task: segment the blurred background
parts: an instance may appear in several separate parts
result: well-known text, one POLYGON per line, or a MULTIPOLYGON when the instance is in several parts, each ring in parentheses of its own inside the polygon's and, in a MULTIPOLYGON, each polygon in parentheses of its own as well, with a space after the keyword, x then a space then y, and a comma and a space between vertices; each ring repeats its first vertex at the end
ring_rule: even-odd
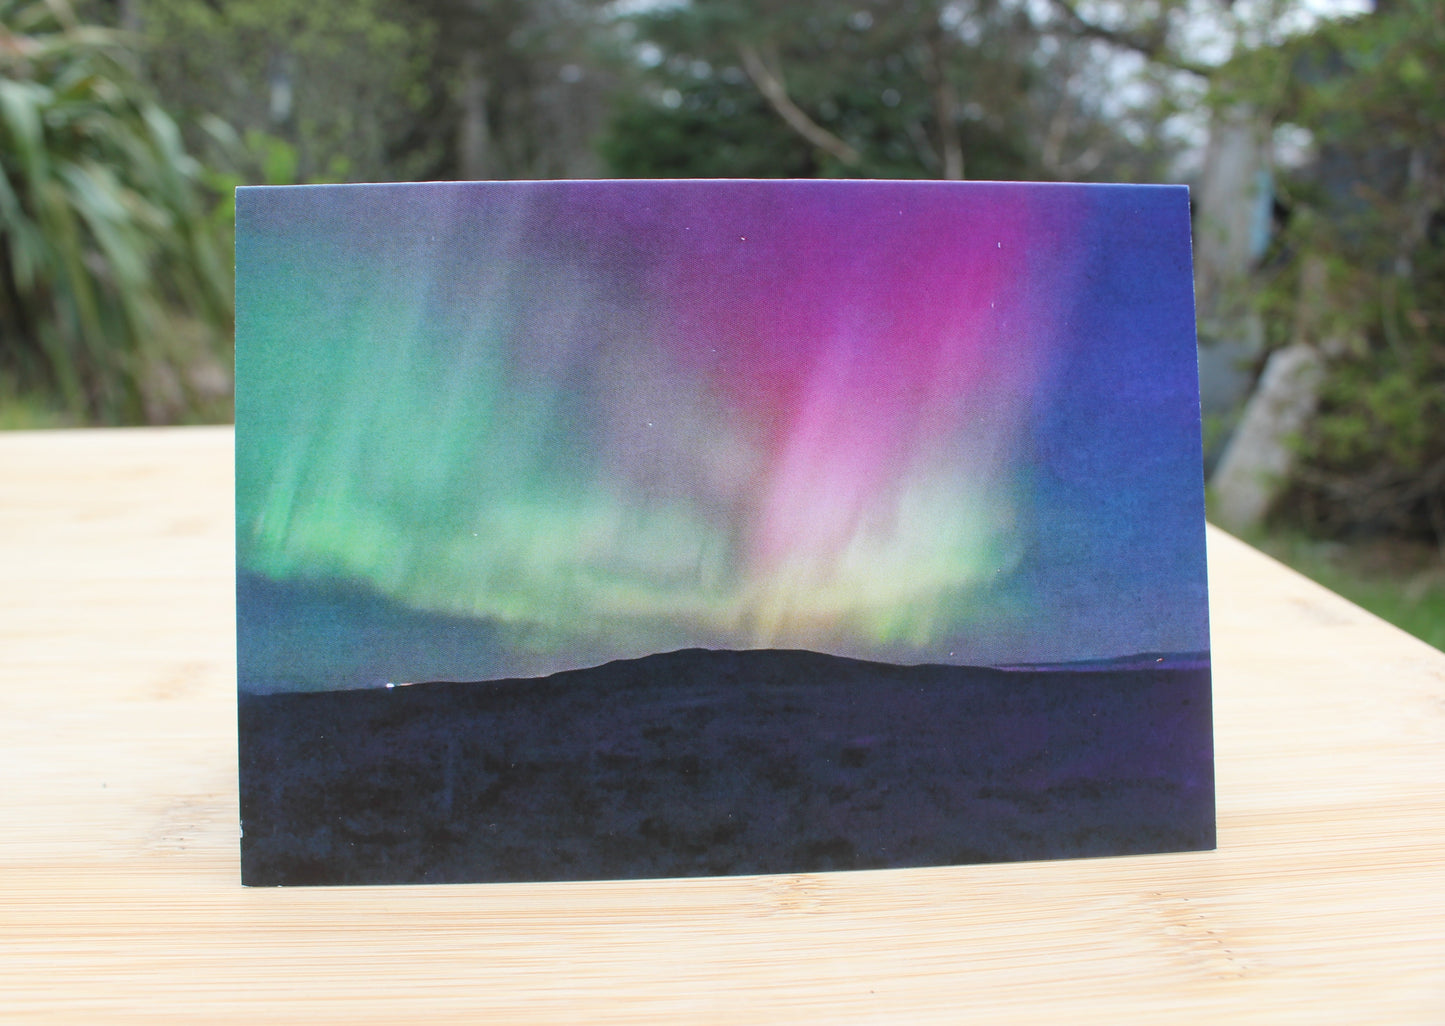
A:
POLYGON ((0 428, 226 422, 231 418, 233 188, 240 184, 593 177, 837 177, 1179 182, 1191 184, 1210 518, 1438 646, 1445 646, 1445 65, 1445 5, 1438 0, 210 0, 0 0, 0 428))

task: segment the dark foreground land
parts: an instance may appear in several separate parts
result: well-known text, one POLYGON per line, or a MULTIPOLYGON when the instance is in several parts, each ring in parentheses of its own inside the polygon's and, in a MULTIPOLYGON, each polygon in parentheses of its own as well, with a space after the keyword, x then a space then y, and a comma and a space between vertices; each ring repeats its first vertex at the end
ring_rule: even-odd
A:
POLYGON ((720 652, 687 650, 523 681, 421 684, 387 689, 240 696, 242 879, 251 885, 553 880, 792 872, 1160 852, 1214 847, 1214 821, 1209 669, 1206 663, 1130 668, 1020 670, 886 665, 797 651, 720 652))

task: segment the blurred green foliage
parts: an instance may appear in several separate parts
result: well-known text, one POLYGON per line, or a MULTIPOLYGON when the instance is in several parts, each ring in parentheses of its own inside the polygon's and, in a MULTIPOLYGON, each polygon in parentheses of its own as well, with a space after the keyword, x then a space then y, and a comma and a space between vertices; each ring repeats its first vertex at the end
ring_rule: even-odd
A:
POLYGON ((1445 89, 1445 7, 1436 0, 1382 0, 1376 13, 1328 23, 1286 41, 1271 27, 1299 4, 1276 0, 1242 10, 1229 3, 960 0, 708 0, 622 4, 588 0, 73 0, 0 0, 0 424, 133 423, 225 418, 229 411, 230 247, 236 185, 461 177, 950 177, 1058 180, 1170 180, 1185 140, 1174 117, 1182 111, 1248 109, 1307 138, 1309 159, 1275 171, 1278 222, 1272 249, 1249 281, 1270 348, 1304 339, 1327 353, 1330 373, 1281 514, 1287 524, 1341 537, 1383 531, 1445 541, 1445 89), (1239 27, 1237 56, 1214 69, 1190 61, 1180 40, 1205 9, 1239 27))
POLYGON ((601 154, 611 172, 623 178, 806 178, 818 175, 818 162, 812 148, 776 117, 756 91, 720 81, 691 91, 685 107, 679 94, 678 109, 672 110, 651 98, 634 95, 620 101, 607 134, 600 141, 601 154))
POLYGON ((0 0, 0 376, 0 393, 37 393, 78 419, 115 423, 205 416, 207 403, 222 401, 229 388, 224 367, 230 316, 230 263, 224 245, 208 219, 199 164, 185 152, 176 123, 148 98, 138 78, 132 53, 116 33, 80 23, 62 0, 0 0))
POLYGON ((1437 71, 1445 66, 1445 7, 1434 0, 1399 0, 1375 14, 1327 25, 1288 48, 1251 55, 1251 65, 1236 86, 1273 106, 1276 120, 1308 129, 1316 159, 1280 183, 1289 214, 1272 267, 1263 279, 1260 299, 1276 344, 1300 337, 1325 351, 1329 368, 1318 411, 1301 442, 1302 461, 1291 491, 1277 507, 1279 519, 1319 534, 1349 536, 1385 532, 1431 538, 1445 547, 1445 224, 1445 97, 1437 71))
POLYGON ((1076 78, 1088 43, 1045 28, 1021 5, 984 1, 967 7, 941 0, 859 0, 844 6, 815 0, 694 0, 686 4, 645 7, 625 23, 650 58, 633 91, 619 107, 601 144, 611 172, 622 177, 816 177, 1042 179, 1089 177, 1129 180, 1160 177, 1172 152, 1154 117, 1143 135, 1129 134, 1124 104, 1113 118, 1100 116, 1076 78))
POLYGON ((141 53, 149 81, 162 102, 189 127, 188 142, 210 161, 235 167, 235 147, 216 152, 212 136, 200 126, 217 118, 247 140, 251 154, 265 161, 265 181, 403 180, 427 173, 438 158, 434 147, 416 145, 412 129, 431 98, 428 64, 436 32, 434 22, 400 0, 226 0, 146 0, 140 8, 141 53))

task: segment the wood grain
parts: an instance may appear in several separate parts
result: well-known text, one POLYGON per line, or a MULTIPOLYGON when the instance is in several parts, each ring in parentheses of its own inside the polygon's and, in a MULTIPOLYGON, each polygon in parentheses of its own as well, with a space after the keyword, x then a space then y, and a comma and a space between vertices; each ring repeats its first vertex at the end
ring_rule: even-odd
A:
POLYGON ((436 887, 249 890, 239 887, 235 771, 230 429, 0 434, 0 911, 0 1020, 20 1022, 597 1023, 692 1022, 1445 1023, 1445 657, 1221 533, 1210 532, 1220 850, 1196 854, 896 871, 700 880, 436 887))

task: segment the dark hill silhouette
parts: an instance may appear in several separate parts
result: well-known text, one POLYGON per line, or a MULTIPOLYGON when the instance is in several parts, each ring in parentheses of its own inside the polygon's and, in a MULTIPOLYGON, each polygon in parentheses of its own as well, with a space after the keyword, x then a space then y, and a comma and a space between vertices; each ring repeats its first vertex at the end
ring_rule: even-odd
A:
POLYGON ((897 666, 800 651, 715 651, 689 649, 531 679, 475 683, 439 682, 345 691, 240 696, 243 880, 256 885, 580 879, 811 871, 1170 851, 1212 847, 1214 839, 1209 671, 1196 657, 1084 669, 897 666))

